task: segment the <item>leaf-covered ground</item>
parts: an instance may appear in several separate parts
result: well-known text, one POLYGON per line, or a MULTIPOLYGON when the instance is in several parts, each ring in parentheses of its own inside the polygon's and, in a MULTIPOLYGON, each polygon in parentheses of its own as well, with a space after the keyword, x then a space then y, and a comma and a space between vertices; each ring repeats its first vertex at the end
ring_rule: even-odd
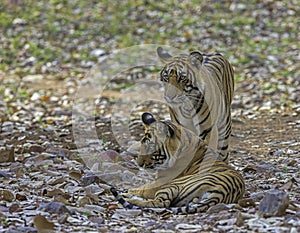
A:
MULTIPOLYGON (((3 0, 0 6, 0 25, 2 33, 0 40, 0 206, 0 232, 40 232, 46 229, 58 232, 205 232, 300 232, 300 116, 300 84, 299 1, 204 1, 200 3, 193 1, 122 1, 118 2, 102 1, 35 1, 3 0), (79 84, 84 80, 101 55, 126 47, 145 43, 166 44, 187 51, 195 49, 208 53, 214 51, 222 52, 235 67, 236 89, 233 105, 233 128, 230 163, 244 175, 246 186, 245 200, 240 205, 218 206, 205 213, 185 216, 170 216, 165 219, 153 211, 125 210, 117 203, 108 191, 109 186, 92 173, 83 162, 73 137, 72 124, 72 112, 73 100, 79 84), (274 189, 282 191, 289 195, 288 208, 279 216, 261 216, 259 204, 267 192, 274 189)), ((107 91, 96 113, 96 126, 100 144, 98 149, 103 151, 104 156, 123 152, 111 131, 109 106, 117 102, 121 91, 127 90, 127 83, 118 83, 114 90, 107 91)), ((133 129, 136 141, 141 130, 138 120, 133 129)), ((164 117, 165 110, 151 106, 159 117, 164 117)), ((96 147, 95 142, 90 142, 90 148, 96 147)), ((157 75, 156 71, 149 75, 157 75)))

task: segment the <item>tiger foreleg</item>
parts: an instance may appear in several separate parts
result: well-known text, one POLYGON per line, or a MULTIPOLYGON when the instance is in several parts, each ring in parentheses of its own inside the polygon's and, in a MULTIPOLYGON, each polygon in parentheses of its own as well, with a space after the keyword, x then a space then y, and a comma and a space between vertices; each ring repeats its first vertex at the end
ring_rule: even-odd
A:
POLYGON ((135 189, 132 189, 128 190, 128 194, 131 195, 137 196, 146 199, 154 199, 157 191, 160 190, 161 186, 153 185, 153 187, 148 185, 144 185, 144 186, 139 187, 135 189))
POLYGON ((168 200, 158 198, 145 200, 138 199, 124 198, 127 202, 135 206, 137 206, 143 208, 169 208, 170 206, 170 201, 168 200))
MULTIPOLYGON (((166 188, 162 189, 155 193, 154 198, 147 199, 143 199, 131 197, 123 197, 122 195, 118 194, 116 190, 112 187, 111 191, 113 194, 122 205, 126 208, 133 208, 134 206, 142 208, 169 208, 171 204, 171 201, 174 199, 174 195, 178 195, 170 190, 172 189, 166 188)), ((140 195, 136 195, 137 193, 133 195, 140 197, 142 197, 140 195)))

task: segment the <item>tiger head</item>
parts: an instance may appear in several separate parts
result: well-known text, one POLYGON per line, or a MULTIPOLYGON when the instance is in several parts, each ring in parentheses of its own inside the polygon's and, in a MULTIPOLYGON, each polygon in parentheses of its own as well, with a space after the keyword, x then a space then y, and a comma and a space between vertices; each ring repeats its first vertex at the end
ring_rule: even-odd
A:
POLYGON ((199 76, 207 75, 205 70, 202 65, 203 61, 203 56, 199 51, 194 51, 189 54, 181 54, 177 56, 172 56, 167 52, 160 47, 157 48, 157 53, 162 62, 165 64, 160 73, 160 80, 164 83, 165 89, 165 98, 168 103, 178 104, 187 103, 187 97, 192 103, 201 90, 204 89, 204 82, 199 82, 199 76))
POLYGON ((157 121, 151 113, 143 113, 142 117, 142 121, 145 127, 145 133, 141 141, 140 153, 138 156, 136 161, 139 166, 146 168, 159 168, 168 167, 170 160, 172 156, 176 151, 178 147, 178 141, 177 137, 180 137, 181 132, 181 128, 177 125, 173 124, 169 121, 157 121))

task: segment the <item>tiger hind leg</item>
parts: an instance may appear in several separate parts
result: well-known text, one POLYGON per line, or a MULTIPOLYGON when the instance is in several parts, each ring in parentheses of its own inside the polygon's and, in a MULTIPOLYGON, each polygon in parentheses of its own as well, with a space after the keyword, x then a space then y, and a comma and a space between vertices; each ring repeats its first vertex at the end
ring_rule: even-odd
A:
POLYGON ((193 214, 198 213, 205 212, 211 207, 223 202, 224 201, 220 200, 220 195, 217 193, 210 193, 206 199, 202 200, 198 203, 192 203, 192 202, 185 206, 179 207, 175 207, 171 208, 171 210, 173 213, 174 214, 193 214))

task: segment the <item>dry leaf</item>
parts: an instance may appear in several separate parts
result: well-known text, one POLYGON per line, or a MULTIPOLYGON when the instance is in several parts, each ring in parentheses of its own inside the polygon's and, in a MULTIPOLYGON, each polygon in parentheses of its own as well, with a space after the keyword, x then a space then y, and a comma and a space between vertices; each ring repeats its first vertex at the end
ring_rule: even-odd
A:
POLYGON ((0 191, 0 200, 8 201, 11 202, 14 198, 14 196, 12 192, 8 190, 3 189, 1 190, 0 191))
POLYGON ((52 179, 48 181, 48 184, 53 186, 59 184, 64 183, 65 179, 64 177, 61 177, 57 178, 52 178, 52 179))
POLYGON ((82 175, 80 171, 71 171, 69 174, 70 177, 78 181, 79 180, 81 179, 82 175))
POLYGON ((278 188, 281 190, 290 190, 291 189, 293 185, 295 180, 290 180, 290 181, 286 183, 280 187, 278 188))
POLYGON ((107 208, 108 211, 118 209, 118 205, 116 204, 110 204, 107 208))
POLYGON ((50 97, 49 95, 44 95, 40 97, 40 100, 44 102, 49 101, 50 97))
POLYGON ((22 210, 19 205, 18 203, 13 203, 9 208, 9 212, 11 213, 18 212, 22 211, 22 210))
POLYGON ((69 199, 68 201, 64 196, 58 196, 53 199, 54 202, 58 202, 62 203, 66 205, 70 205, 69 199))
POLYGON ((255 201, 253 199, 249 198, 243 198, 245 199, 240 199, 238 202, 239 205, 244 208, 253 207, 257 206, 255 205, 255 201))
POLYGON ((16 193, 16 199, 20 201, 24 201, 27 200, 26 194, 23 192, 18 192, 20 193, 16 193))
POLYGON ((54 229, 55 228, 54 223, 51 222, 47 220, 44 216, 38 215, 36 216, 35 216, 33 221, 34 223, 35 228, 36 228, 38 233, 42 233, 55 232, 54 229))
POLYGON ((14 154, 14 149, 13 147, 9 149, 6 148, 5 150, 0 150, 0 163, 9 162, 13 162, 15 161, 14 154))

